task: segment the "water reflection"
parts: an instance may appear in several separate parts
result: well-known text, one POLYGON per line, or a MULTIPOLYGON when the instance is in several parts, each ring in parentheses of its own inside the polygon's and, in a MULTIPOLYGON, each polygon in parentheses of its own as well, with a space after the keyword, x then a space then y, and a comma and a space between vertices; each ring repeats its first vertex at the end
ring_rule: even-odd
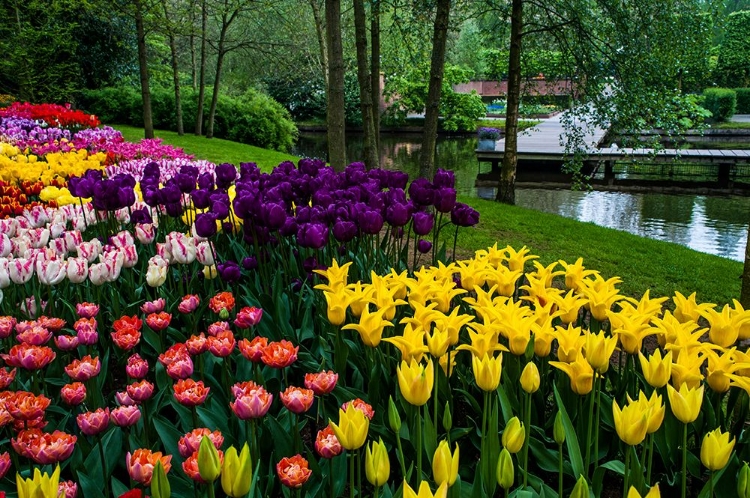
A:
MULTIPOLYGON (((518 205, 636 234, 655 239, 674 242, 701 251, 737 260, 743 260, 750 212, 750 198, 663 194, 659 193, 581 192, 565 190, 527 189, 519 188, 516 195, 518 205)), ((439 137, 436 160, 438 166, 455 172, 458 190, 461 194, 494 200, 494 188, 478 188, 474 187, 478 166, 475 155, 476 139, 472 137, 439 137)), ((380 156, 381 168, 405 170, 412 178, 418 174, 421 135, 417 134, 382 135, 380 156)), ((326 157, 327 146, 325 134, 311 134, 303 133, 295 151, 299 155, 314 157, 326 157)), ((347 156, 351 162, 362 157, 362 135, 347 136, 347 156)))

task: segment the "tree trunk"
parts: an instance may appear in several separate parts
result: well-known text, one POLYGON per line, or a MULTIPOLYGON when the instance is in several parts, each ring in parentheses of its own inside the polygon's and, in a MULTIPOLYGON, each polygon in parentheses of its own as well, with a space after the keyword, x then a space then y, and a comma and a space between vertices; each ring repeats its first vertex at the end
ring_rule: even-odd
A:
POLYGON ((215 117, 219 94, 220 77, 223 65, 223 61, 225 56, 225 47, 226 33, 228 26, 225 22, 221 31, 218 47, 218 53, 215 78, 211 103, 209 113, 208 122, 208 126, 206 134, 206 138, 213 138, 215 117))
POLYGON ((380 0, 372 0, 371 25, 371 68, 370 72, 371 82, 371 92, 373 115, 373 123, 378 159, 380 155, 380 101, 381 97, 380 74, 380 0))
POLYGON ((345 132, 344 67, 341 31, 341 17, 340 0, 325 0, 327 48, 329 67, 327 94, 327 126, 329 161, 331 166, 337 171, 342 171, 346 165, 345 132))
POLYGON ((360 94, 360 105, 363 122, 364 162, 368 169, 376 168, 379 164, 373 120, 373 103, 371 93, 371 83, 369 71, 367 47, 366 15, 364 5, 364 0, 354 0, 355 39, 357 58, 357 71, 360 94))
POLYGON ((142 104, 145 138, 149 139, 154 138, 154 134, 149 82, 149 75, 147 61, 146 38, 143 17, 141 0, 135 0, 134 4, 135 8, 135 18, 137 34, 137 43, 139 66, 142 100, 142 104))
POLYGON ((440 100, 442 86, 450 9, 450 0, 438 0, 434 28, 430 75, 427 98, 424 128, 420 159, 420 177, 429 178, 434 177, 436 147, 440 100))
POLYGON ((318 0, 309 0, 312 9, 318 41, 321 60, 321 68, 322 70, 327 92, 328 80, 328 57, 326 45, 325 31, 325 27, 320 13, 320 9, 318 4, 318 0))
POLYGON ((517 153, 518 123, 521 86, 521 68, 520 64, 522 45, 522 14, 523 0, 513 0, 511 18, 511 38, 509 54, 508 89, 506 107, 505 146, 501 170, 501 178, 498 185, 496 200, 511 205, 515 204, 515 182, 518 158, 517 153))
POLYGON ((173 76, 175 100, 176 124, 178 136, 184 136, 184 131, 183 118, 181 100, 180 83, 176 44, 174 35, 170 34, 169 39, 172 63, 173 76))
POLYGON ((191 59, 191 83, 192 89, 194 92, 197 88, 197 70, 196 57, 195 36, 194 32, 195 24, 195 3, 191 0, 190 19, 190 32, 189 39, 191 59))
POLYGON ((206 59, 206 48, 207 42, 206 37, 207 33, 207 22, 208 14, 206 4, 206 0, 201 0, 201 13, 202 17, 201 34, 200 64, 199 75, 199 90, 195 128, 195 135, 202 135, 205 92, 205 81, 206 59))

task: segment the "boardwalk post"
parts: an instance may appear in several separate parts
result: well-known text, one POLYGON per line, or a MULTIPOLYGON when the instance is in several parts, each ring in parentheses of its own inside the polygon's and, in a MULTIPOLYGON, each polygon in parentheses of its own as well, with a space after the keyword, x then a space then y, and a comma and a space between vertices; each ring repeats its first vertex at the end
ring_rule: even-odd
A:
POLYGON ((731 170, 733 163, 727 162, 723 162, 718 164, 718 180, 717 178, 719 188, 732 188, 731 174, 731 170))

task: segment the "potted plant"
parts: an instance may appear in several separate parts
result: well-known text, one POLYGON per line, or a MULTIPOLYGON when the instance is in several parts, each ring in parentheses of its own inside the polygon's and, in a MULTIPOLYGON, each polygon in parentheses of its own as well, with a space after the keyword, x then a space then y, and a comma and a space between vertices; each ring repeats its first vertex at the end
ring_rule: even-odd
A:
POLYGON ((500 138, 500 130, 496 128, 488 127, 483 127, 478 129, 478 140, 479 138, 478 149, 481 150, 494 150, 495 146, 495 142, 500 138))

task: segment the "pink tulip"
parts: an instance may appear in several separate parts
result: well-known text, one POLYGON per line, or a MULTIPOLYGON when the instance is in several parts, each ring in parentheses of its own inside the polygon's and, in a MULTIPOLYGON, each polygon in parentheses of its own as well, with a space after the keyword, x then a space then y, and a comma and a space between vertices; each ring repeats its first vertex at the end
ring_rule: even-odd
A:
POLYGON ((137 224, 135 228, 136 237, 141 244, 148 245, 154 241, 156 233, 155 226, 152 224, 137 224))
POLYGON ((110 420, 116 425, 120 427, 128 427, 137 423, 141 416, 140 408, 136 405, 130 406, 120 406, 114 409, 110 413, 110 420))
POLYGON ((93 412, 87 412, 77 415, 76 422, 82 433, 88 436, 94 436, 106 430, 109 424, 110 416, 110 412, 109 408, 99 408, 93 412))
POLYGON ((126 372, 129 377, 136 379, 140 379, 144 378, 148 371, 148 363, 145 359, 141 358, 137 353, 130 356, 127 361, 126 368, 126 372))
POLYGON ((9 271, 11 281, 16 284, 20 285, 29 281, 33 274, 34 268, 32 259, 18 258, 10 260, 9 271))
POLYGON ((82 283, 87 279, 89 272, 88 260, 80 257, 76 257, 67 259, 67 277, 71 283, 82 283))

